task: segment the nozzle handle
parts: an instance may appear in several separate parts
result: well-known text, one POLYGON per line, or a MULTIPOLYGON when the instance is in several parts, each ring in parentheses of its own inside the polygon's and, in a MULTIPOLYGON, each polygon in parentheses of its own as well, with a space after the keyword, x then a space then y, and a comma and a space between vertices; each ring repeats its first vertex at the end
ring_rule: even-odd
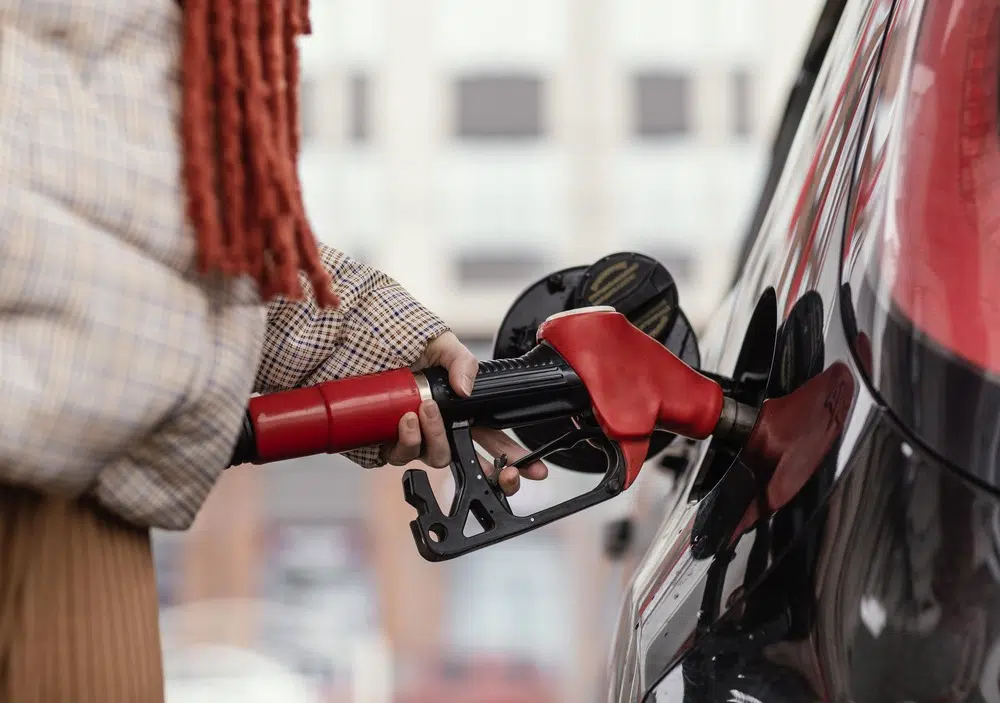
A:
POLYGON ((472 425, 503 429, 522 426, 551 419, 575 416, 590 411, 590 399, 582 380, 563 358, 549 344, 541 344, 519 358, 481 361, 470 397, 461 397, 452 389, 445 369, 438 367, 428 369, 422 374, 429 388, 430 395, 437 403, 446 421, 466 420, 472 425))
POLYGON ((263 464, 326 453, 337 453, 393 442, 398 434, 399 421, 407 412, 417 412, 421 403, 421 392, 413 373, 406 368, 381 373, 352 377, 255 397, 250 400, 241 433, 229 466, 245 463, 263 464))
POLYGON ((590 409, 590 399, 581 379, 550 346, 542 344, 520 358, 481 362, 471 396, 462 398, 451 387, 446 369, 436 366, 416 374, 406 369, 348 378, 252 398, 229 466, 247 463, 263 464, 326 453, 339 453, 396 441, 400 419, 408 412, 416 412, 424 400, 436 401, 447 424, 462 420, 472 425, 503 429, 584 413, 590 409))

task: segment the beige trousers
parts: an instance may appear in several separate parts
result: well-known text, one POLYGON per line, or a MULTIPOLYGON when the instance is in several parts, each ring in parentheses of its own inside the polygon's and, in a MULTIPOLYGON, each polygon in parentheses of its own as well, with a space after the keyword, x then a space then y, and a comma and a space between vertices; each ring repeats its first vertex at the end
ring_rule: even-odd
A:
POLYGON ((120 522, 90 503, 45 497, 0 485, 0 703, 163 703, 164 696, 156 584, 149 532, 120 522))

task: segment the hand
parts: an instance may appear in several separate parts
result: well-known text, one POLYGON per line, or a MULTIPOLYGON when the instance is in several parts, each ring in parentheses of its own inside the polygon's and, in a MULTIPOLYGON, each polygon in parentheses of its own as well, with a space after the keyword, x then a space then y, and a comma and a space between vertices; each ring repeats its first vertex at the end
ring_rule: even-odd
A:
MULTIPOLYGON (((450 449, 444 423, 436 403, 430 401, 422 404, 418 413, 409 413, 401 418, 397 443, 383 448, 383 459, 391 465, 402 466, 418 459, 435 468, 449 467, 451 459, 450 449)), ((451 387, 462 397, 470 396, 478 368, 478 361, 453 333, 448 332, 431 341, 412 370, 418 371, 431 366, 441 366, 448 371, 451 387)), ((526 455, 527 451, 502 431, 489 428, 472 428, 473 440, 495 458, 506 454, 509 464, 526 455)), ((541 462, 535 462, 519 470, 511 466, 501 470, 499 484, 508 497, 519 491, 521 475, 530 480, 542 480, 548 476, 548 468, 541 462)), ((480 455, 479 460, 485 473, 492 477, 495 471, 493 461, 480 455)))

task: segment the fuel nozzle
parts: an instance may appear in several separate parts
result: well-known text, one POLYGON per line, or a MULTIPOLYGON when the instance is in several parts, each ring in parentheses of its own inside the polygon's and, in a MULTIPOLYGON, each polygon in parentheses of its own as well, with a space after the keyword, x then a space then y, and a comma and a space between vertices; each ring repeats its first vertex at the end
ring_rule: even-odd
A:
POLYGON ((731 396, 724 394, 721 413, 713 434, 715 438, 728 444, 740 445, 746 442, 756 423, 759 412, 757 408, 737 400, 731 396))
POLYGON ((447 560, 532 530, 609 499, 631 487, 645 462, 657 430, 698 441, 714 435, 726 442, 744 442, 753 428, 757 411, 737 399, 740 391, 698 372, 611 307, 593 307, 554 314, 537 329, 536 346, 518 358, 480 362, 473 392, 460 398, 451 387, 446 369, 434 366, 417 373, 404 368, 255 397, 250 401, 244 430, 230 463, 267 463, 384 444, 395 440, 399 419, 430 399, 437 403, 447 432, 456 491, 447 513, 439 504, 425 471, 411 468, 403 477, 404 498, 418 513, 410 527, 420 554, 429 561, 447 560), (505 466, 523 466, 584 443, 594 446, 605 458, 605 475, 592 490, 528 516, 515 515, 493 478, 505 466), (572 428, 510 464, 500 455, 491 471, 481 465, 471 432, 475 426, 506 430, 554 420, 568 420, 572 428), (465 529, 471 517, 483 531, 469 536, 465 529))
POLYGON ((748 390, 746 385, 730 377, 715 373, 699 370, 699 373, 715 383, 721 390, 723 400, 720 414, 712 436, 729 445, 741 445, 746 442, 756 423, 760 412, 759 408, 744 401, 748 396, 748 390))

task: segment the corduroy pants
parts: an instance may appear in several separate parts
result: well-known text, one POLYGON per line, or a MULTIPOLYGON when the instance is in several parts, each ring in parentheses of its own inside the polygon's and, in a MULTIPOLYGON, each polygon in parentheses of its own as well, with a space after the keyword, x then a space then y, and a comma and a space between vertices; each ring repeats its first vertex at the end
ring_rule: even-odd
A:
POLYGON ((163 703, 164 689, 158 619, 158 601, 149 532, 113 519, 91 503, 46 497, 0 485, 0 703, 163 703))

